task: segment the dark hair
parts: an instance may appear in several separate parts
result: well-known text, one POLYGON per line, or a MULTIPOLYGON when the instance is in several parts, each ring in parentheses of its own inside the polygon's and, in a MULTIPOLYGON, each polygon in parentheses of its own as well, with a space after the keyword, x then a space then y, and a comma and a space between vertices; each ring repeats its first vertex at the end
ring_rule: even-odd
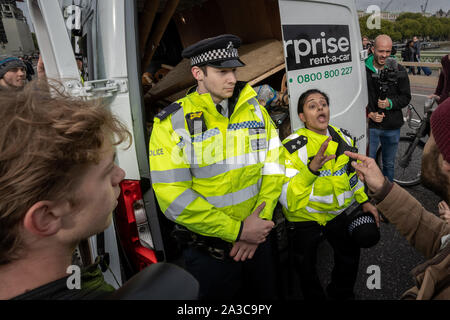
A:
POLYGON ((204 65, 198 66, 203 72, 206 77, 207 75, 207 65, 206 64, 204 65))
POLYGON ((311 89, 309 90, 308 90, 301 95, 298 101, 297 115, 298 114, 303 113, 303 109, 304 105, 305 104, 308 97, 312 94, 321 94, 325 99, 328 105, 329 105, 329 98, 327 94, 317 89, 311 89))

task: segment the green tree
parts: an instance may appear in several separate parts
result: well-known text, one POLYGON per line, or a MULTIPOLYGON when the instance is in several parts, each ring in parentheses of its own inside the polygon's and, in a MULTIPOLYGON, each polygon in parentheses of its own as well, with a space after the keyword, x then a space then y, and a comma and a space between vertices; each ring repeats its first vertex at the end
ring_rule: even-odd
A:
POLYGON ((416 20, 405 18, 398 22, 396 21, 395 27, 397 31, 401 33, 404 40, 408 39, 412 39, 413 36, 418 35, 421 33, 421 23, 416 20))

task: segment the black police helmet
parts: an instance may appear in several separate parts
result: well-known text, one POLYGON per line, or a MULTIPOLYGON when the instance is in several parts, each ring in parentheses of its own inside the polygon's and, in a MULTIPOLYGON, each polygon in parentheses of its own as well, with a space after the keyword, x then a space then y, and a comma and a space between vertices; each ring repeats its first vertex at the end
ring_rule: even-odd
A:
POLYGON ((369 248, 377 244, 380 238, 380 233, 373 215, 369 213, 365 213, 361 211, 361 212, 350 219, 348 226, 348 231, 350 236, 360 248, 369 248))

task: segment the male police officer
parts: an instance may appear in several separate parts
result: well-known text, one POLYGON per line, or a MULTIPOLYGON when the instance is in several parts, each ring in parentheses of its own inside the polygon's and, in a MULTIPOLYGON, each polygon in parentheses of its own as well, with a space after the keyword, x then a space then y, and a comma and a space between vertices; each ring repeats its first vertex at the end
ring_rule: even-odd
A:
POLYGON ((0 89, 6 90, 15 89, 13 90, 21 89, 25 86, 26 80, 26 67, 23 61, 14 57, 10 57, 0 61, 0 89))
POLYGON ((284 173, 284 160, 280 156, 282 146, 274 125, 265 109, 258 104, 255 91, 247 84, 236 80, 236 68, 244 66, 238 55, 238 48, 242 42, 235 35, 222 35, 203 40, 185 49, 182 54, 184 58, 190 58, 192 74, 197 81, 197 86, 189 90, 188 95, 169 106, 156 116, 150 143, 150 164, 153 186, 161 209, 169 219, 187 228, 183 253, 187 269, 200 281, 200 298, 212 299, 235 298, 240 294, 251 294, 251 297, 274 298, 274 282, 269 233, 273 227, 272 214, 281 191, 284 173))

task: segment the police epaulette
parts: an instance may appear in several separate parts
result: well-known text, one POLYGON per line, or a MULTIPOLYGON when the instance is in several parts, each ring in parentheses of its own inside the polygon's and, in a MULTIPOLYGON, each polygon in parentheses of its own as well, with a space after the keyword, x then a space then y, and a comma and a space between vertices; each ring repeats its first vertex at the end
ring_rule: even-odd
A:
POLYGON ((353 141, 353 139, 350 133, 345 129, 340 128, 340 131, 348 137, 352 139, 353 141))
POLYGON ((309 139, 305 136, 302 135, 297 138, 290 141, 285 144, 284 143, 284 147, 288 150, 288 152, 292 154, 307 144, 308 140, 309 139))
POLYGON ((171 104, 165 108, 155 116, 157 118, 161 120, 161 121, 167 118, 167 117, 175 112, 181 108, 181 105, 177 103, 173 103, 171 104))

